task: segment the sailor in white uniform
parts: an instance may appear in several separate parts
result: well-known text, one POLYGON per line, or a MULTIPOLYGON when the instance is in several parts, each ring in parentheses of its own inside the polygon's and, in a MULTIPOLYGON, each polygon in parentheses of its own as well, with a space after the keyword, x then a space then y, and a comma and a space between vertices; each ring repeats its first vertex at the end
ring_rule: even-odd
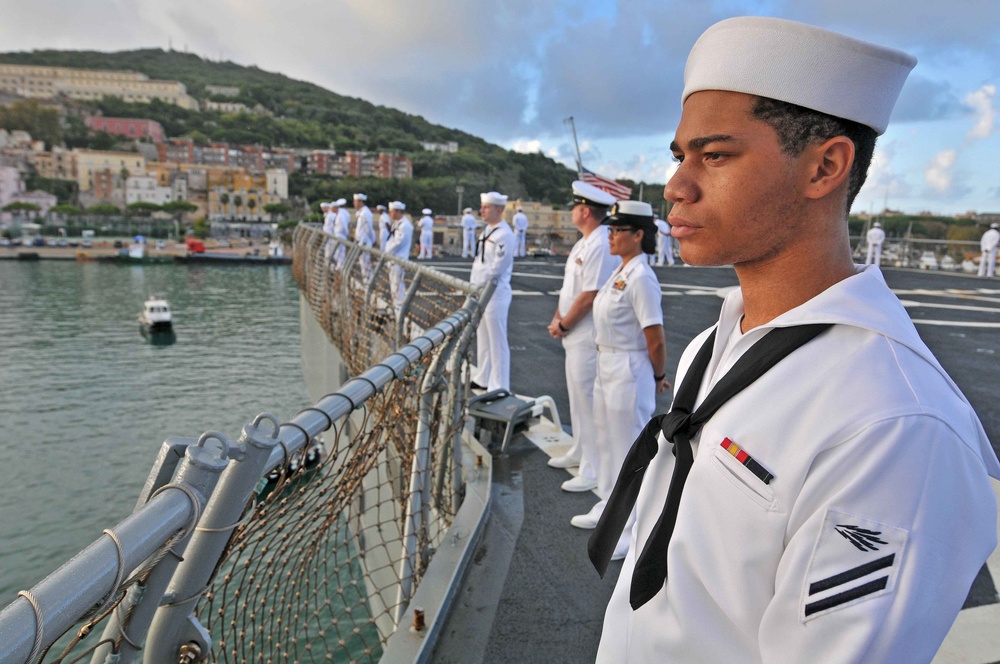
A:
MULTIPOLYGON (((610 253, 621 258, 621 263, 597 293, 593 305, 597 366, 594 388, 594 420, 596 431, 598 501, 589 512, 572 518, 571 525, 589 530, 597 525, 632 442, 652 416, 657 394, 670 386, 666 378, 666 349, 660 286, 647 258, 655 252, 655 228, 651 206, 642 201, 620 201, 612 207, 611 213, 603 223, 609 226, 610 253)), ((612 559, 623 559, 629 545, 629 528, 625 527, 612 559)))
POLYGON ((734 266, 741 286, 725 298, 717 325, 696 337, 681 356, 672 412, 652 420, 634 444, 588 549, 602 574, 620 526, 634 513, 633 540, 606 611, 598 663, 707 662, 742 664, 817 662, 862 663, 930 662, 956 617, 974 579, 997 542, 997 511, 989 476, 1000 478, 1000 465, 972 408, 924 344, 876 266, 854 266, 846 227, 847 211, 862 185, 874 147, 915 59, 907 54, 799 23, 766 17, 739 17, 716 23, 697 40, 687 61, 680 123, 670 148, 680 165, 664 189, 673 205, 668 220, 686 264, 734 266))
POLYGON ((526 257, 526 235, 529 224, 527 216, 524 213, 522 207, 518 206, 517 211, 513 218, 513 228, 515 233, 516 247, 516 257, 526 257))
MULTIPOLYGON (((323 215, 323 232, 329 235, 334 236, 336 219, 336 214, 331 212, 331 203, 325 201, 320 203, 321 214, 323 215)), ((330 263, 336 247, 336 242, 327 239, 324 249, 324 256, 327 263, 330 263)))
POLYGON ((608 227, 602 224, 615 200, 611 195, 588 183, 576 180, 572 186, 572 199, 570 203, 573 224, 584 236, 573 245, 567 259, 557 308, 548 327, 549 334, 561 340, 565 353, 565 371, 570 410, 573 444, 566 454, 549 459, 548 465, 557 468, 579 467, 577 476, 564 482, 561 487, 567 491, 589 491, 597 486, 598 455, 593 393, 597 370, 597 347, 594 339, 593 302, 598 292, 621 262, 619 258, 612 256, 609 249, 608 227))
MULTIPOLYGON (((393 201, 388 206, 392 224, 386 246, 385 253, 404 260, 409 260, 411 250, 413 230, 412 222, 404 215, 405 204, 399 201, 393 201)), ((394 264, 389 269, 390 285, 394 307, 398 317, 405 294, 405 272, 401 266, 394 264)))
POLYGON ((998 243, 1000 243, 1000 224, 993 223, 981 238, 981 253, 978 274, 981 277, 993 277, 995 273, 996 258, 998 243))
POLYGON ((665 264, 672 267, 676 263, 673 254, 672 240, 670 234, 670 229, 668 223, 654 214, 654 222, 657 228, 656 245, 656 266, 662 266, 665 264))
POLYGON ((434 221, 432 216, 432 210, 428 208, 424 208, 421 212, 423 216, 418 222, 417 225, 420 230, 419 241, 419 250, 418 259, 428 259, 433 258, 433 227, 434 221))
POLYGON ((378 222, 379 242, 379 249, 384 252, 389 235, 389 230, 392 223, 386 207, 380 204, 376 206, 376 210, 380 213, 378 222))
MULTIPOLYGON (((350 216, 345 207, 347 199, 341 198, 331 203, 330 207, 330 211, 334 216, 333 231, 333 235, 343 242, 349 241, 350 223, 350 216)), ((339 271, 342 269, 346 253, 346 245, 340 243, 335 250, 333 259, 335 269, 339 271)))
MULTIPOLYGON (((372 247, 375 240, 372 211, 366 206, 367 196, 363 193, 354 193, 353 202, 355 210, 355 217, 354 238, 355 242, 364 247, 372 247)), ((360 267, 363 280, 367 283, 371 277, 371 256, 366 252, 362 252, 359 258, 360 267)))
POLYGON ((471 378, 474 386, 492 391, 501 389, 510 391, 510 353, 507 335, 508 315, 512 294, 510 282, 514 260, 513 232, 502 217, 508 197, 497 192, 481 193, 480 215, 486 224, 479 237, 477 251, 471 270, 470 283, 477 287, 483 287, 492 279, 497 279, 497 286, 484 311, 477 329, 477 368, 471 378))
POLYGON ((476 237, 477 223, 472 208, 467 207, 463 211, 463 216, 461 222, 463 233, 463 241, 462 258, 475 257, 476 251, 476 237))
POLYGON ((883 243, 885 239, 885 233, 879 222, 874 222, 873 226, 868 232, 866 238, 868 246, 867 251, 865 265, 873 264, 880 267, 881 256, 883 243))

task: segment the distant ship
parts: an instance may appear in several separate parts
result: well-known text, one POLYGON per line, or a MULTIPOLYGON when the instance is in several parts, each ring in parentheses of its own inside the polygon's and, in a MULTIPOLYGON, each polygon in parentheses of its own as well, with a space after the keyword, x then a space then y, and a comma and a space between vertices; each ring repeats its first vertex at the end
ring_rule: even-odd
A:
POLYGON ((172 332, 172 312, 169 304, 165 299, 152 295, 145 301, 142 313, 139 314, 138 319, 142 332, 148 334, 167 333, 172 332))

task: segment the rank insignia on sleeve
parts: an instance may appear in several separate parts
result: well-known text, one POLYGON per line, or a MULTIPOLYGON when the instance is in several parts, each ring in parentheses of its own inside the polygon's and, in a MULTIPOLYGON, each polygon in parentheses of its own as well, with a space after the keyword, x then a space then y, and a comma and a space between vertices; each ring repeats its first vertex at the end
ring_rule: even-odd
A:
POLYGON ((503 258, 505 255, 505 244, 502 242, 497 242, 496 253, 498 257, 503 258))
POLYGON ((813 553, 803 589, 801 618, 804 622, 833 611, 842 609, 893 592, 907 541, 908 531, 830 508, 827 512, 813 553))

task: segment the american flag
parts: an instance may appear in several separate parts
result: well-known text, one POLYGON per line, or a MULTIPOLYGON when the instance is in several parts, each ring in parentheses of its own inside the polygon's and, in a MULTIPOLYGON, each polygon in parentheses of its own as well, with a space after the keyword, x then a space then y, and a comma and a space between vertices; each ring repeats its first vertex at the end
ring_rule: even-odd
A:
POLYGON ((585 168, 581 168, 581 180, 594 186, 614 196, 616 200, 630 200, 632 193, 632 187, 628 185, 620 183, 616 181, 596 174, 585 168))

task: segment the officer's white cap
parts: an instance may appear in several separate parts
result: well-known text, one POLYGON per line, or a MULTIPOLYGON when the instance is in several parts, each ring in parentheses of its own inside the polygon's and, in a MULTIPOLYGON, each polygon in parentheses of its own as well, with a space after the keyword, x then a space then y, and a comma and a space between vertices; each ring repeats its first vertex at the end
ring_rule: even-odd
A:
POLYGON ((573 200, 570 205, 581 204, 594 205, 608 207, 614 204, 616 200, 612 194, 602 190, 591 184, 580 180, 572 182, 573 200))
POLYGON ((604 220, 604 224, 611 225, 640 225, 646 223, 652 222, 653 216, 652 206, 645 201, 624 200, 618 202, 613 206, 607 219, 604 220))
POLYGON ((881 226, 880 222, 874 222, 873 226, 877 228, 881 228, 881 226))
POLYGON ((470 213, 472 212, 472 208, 470 207, 468 207, 463 210, 463 213, 470 213))
POLYGON ((389 203, 389 209, 402 211, 406 209, 405 204, 399 201, 394 201, 389 203))
POLYGON ((495 191, 485 193, 481 193, 481 204, 488 204, 500 206, 505 206, 507 202, 508 197, 495 191))
POLYGON ((916 58, 901 51, 873 44, 798 22, 768 17, 737 17, 724 20, 708 28, 693 46, 685 68, 682 103, 693 93, 706 90, 732 91, 769 98, 794 104, 871 127, 880 135, 886 130, 893 107, 908 74, 916 64, 916 58))
POLYGON ((352 195, 354 199, 363 201, 367 201, 367 197, 366 194, 362 193, 356 193, 352 195))
POLYGON ((386 210, 386 207, 384 205, 380 204, 379 204, 377 205, 376 206, 376 210, 382 210, 382 211, 386 210))
POLYGON ((346 200, 345 198, 341 198, 336 201, 332 203, 332 205, 337 207, 341 207, 346 205, 346 200))
POLYGON ((429 208, 425 208, 420 212, 424 215, 430 215, 432 214, 432 210, 429 208))
POLYGON ((326 201, 320 203, 321 210, 322 209, 327 209, 331 206, 329 202, 324 202, 326 201))

